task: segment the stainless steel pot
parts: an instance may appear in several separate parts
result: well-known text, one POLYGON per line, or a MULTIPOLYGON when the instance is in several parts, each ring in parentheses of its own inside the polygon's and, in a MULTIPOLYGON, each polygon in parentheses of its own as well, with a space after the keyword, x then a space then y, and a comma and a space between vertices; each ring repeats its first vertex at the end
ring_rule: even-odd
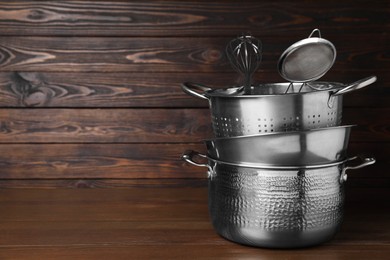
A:
POLYGON ((278 248, 291 248, 311 246, 328 241, 338 232, 343 218, 344 192, 344 184, 347 179, 346 171, 350 169, 356 169, 375 163, 375 158, 362 158, 359 164, 352 166, 352 162, 359 157, 353 157, 343 161, 323 165, 299 167, 268 167, 260 166, 256 167, 244 165, 232 164, 212 159, 193 151, 186 151, 181 158, 194 165, 208 168, 209 182, 209 211, 212 223, 217 233, 229 240, 242 244, 261 247, 278 248), (208 158, 208 163, 200 162, 196 157, 208 158))
POLYGON ((282 166, 291 165, 299 166, 329 163, 339 161, 346 158, 350 132, 353 125, 316 129, 301 131, 295 131, 283 133, 275 133, 252 135, 236 137, 217 138, 205 140, 208 152, 208 156, 214 159, 237 164, 270 165, 278 165, 282 166))
POLYGON ((212 126, 216 137, 226 137, 250 135, 262 133, 293 131, 312 129, 325 127, 338 126, 341 124, 342 111, 342 95, 364 87, 376 81, 376 77, 372 76, 348 85, 340 83, 322 82, 298 83, 276 83, 264 84, 253 89, 253 94, 249 95, 240 94, 237 90, 240 88, 214 89, 214 90, 206 86, 187 82, 182 85, 182 90, 189 95, 203 99, 208 100, 211 112, 212 126), (284 93, 289 89, 289 93, 284 93))

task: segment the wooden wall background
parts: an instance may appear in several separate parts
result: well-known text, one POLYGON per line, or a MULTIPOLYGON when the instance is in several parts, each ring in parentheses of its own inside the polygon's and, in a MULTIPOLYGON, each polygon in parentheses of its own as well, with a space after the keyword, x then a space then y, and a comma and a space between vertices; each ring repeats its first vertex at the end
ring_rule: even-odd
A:
POLYGON ((263 41, 263 62, 255 77, 258 82, 282 82, 275 65, 281 53, 292 43, 308 36, 313 28, 319 28, 323 36, 334 43, 338 52, 336 63, 323 79, 348 83, 372 75, 378 75, 378 81, 367 88, 345 96, 344 122, 358 124, 351 136, 350 154, 366 153, 375 155, 378 161, 374 166, 350 172, 349 185, 384 188, 390 187, 389 170, 390 143, 389 122, 390 102, 389 1, 219 1, 0 1, 0 186, 5 187, 22 187, 34 185, 84 187, 118 187, 156 181, 168 183, 197 183, 205 180, 204 169, 189 166, 180 160, 181 153, 187 149, 205 150, 200 140, 212 136, 207 102, 188 96, 181 91, 180 84, 185 81, 192 81, 218 87, 234 85, 237 79, 224 54, 225 45, 232 38, 244 32, 250 32, 263 41))

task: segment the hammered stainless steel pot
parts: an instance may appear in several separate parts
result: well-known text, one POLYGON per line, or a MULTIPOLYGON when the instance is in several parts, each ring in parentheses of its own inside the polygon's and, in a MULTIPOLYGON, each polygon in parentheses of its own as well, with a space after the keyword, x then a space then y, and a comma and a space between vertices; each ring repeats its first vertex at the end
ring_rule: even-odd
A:
POLYGON ((312 246, 330 240, 339 230, 343 217, 344 193, 344 184, 347 179, 346 170, 351 169, 357 169, 374 163, 376 159, 361 157, 362 162, 352 167, 352 162, 359 157, 354 157, 338 162, 323 165, 299 167, 273 167, 238 165, 215 160, 193 151, 186 151, 181 158, 194 165, 208 168, 209 182, 209 211, 212 223, 217 233, 229 240, 242 244, 253 246, 275 248, 291 248, 312 246), (195 156, 207 157, 208 163, 200 162, 195 156))
POLYGON ((212 89, 203 85, 191 83, 183 83, 182 90, 186 93, 192 96, 208 100, 211 112, 212 126, 216 137, 226 137, 250 135, 262 133, 293 131, 312 129, 324 127, 338 126, 341 124, 342 110, 342 95, 364 87, 376 81, 376 77, 372 76, 348 85, 340 83, 324 82, 296 83, 275 83, 265 84, 255 87, 252 95, 244 95, 236 92, 240 88, 212 89), (285 93, 287 89, 291 93, 285 93))
POLYGON ((219 160, 237 164, 270 165, 292 165, 299 166, 330 163, 345 159, 347 155, 347 150, 352 124, 346 126, 342 126, 281 133, 274 133, 251 135, 246 136, 217 138, 206 140, 205 141, 209 157, 219 160))

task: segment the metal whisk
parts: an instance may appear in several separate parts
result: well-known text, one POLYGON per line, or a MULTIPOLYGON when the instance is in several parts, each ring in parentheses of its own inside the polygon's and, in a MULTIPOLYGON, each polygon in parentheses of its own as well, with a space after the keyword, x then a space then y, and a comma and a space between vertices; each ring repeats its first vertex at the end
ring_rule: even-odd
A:
POLYGON ((243 86, 236 92, 240 92, 244 89, 245 94, 251 94, 252 76, 259 66, 261 61, 262 55, 261 53, 262 47, 261 41, 252 36, 248 36, 241 36, 236 38, 229 42, 226 48, 226 53, 233 68, 240 73, 244 75, 244 82, 243 86))

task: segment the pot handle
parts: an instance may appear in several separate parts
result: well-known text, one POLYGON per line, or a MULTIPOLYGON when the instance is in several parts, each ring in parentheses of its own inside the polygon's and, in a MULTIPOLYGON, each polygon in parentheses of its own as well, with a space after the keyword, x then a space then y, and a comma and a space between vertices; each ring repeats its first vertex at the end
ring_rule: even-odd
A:
POLYGON ((206 86, 200 84, 188 82, 186 82, 181 85, 182 90, 186 93, 192 96, 208 100, 208 99, 204 92, 211 90, 213 90, 212 89, 206 86), (195 90, 202 91, 203 91, 203 93, 195 91, 195 90))
POLYGON ((194 158, 195 157, 207 158, 207 156, 195 151, 191 150, 187 150, 182 154, 181 158, 185 161, 193 165, 201 167, 205 167, 208 169, 207 173, 207 177, 210 179, 212 179, 214 175, 215 176, 214 172, 212 168, 209 164, 198 162, 195 161, 194 158))
POLYGON ((207 158, 207 156, 195 151, 191 150, 188 150, 184 152, 181 157, 183 160, 191 164, 196 166, 209 168, 209 165, 206 163, 196 162, 194 159, 194 157, 199 156, 197 157, 207 158))
POLYGON ((348 159, 347 162, 357 160, 355 159, 360 159, 361 161, 361 163, 356 165, 346 165, 343 169, 340 178, 340 182, 342 183, 346 181, 347 180, 347 176, 346 171, 350 169, 358 169, 374 164, 376 161, 377 160, 373 157, 367 157, 360 155, 359 156, 355 156, 351 158, 348 159))
POLYGON ((377 80, 377 77, 375 76, 371 76, 357 81, 353 83, 349 84, 345 87, 336 91, 330 95, 333 97, 345 94, 362 88, 367 86, 373 83, 377 80))

